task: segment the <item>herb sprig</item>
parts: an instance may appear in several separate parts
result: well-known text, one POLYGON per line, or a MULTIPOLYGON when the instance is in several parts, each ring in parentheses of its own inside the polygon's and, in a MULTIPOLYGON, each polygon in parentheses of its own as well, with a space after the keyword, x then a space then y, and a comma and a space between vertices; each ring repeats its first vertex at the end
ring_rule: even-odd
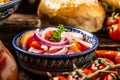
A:
POLYGON ((64 28, 64 25, 60 24, 59 24, 58 28, 53 35, 52 35, 50 39, 53 40, 60 40, 61 38, 61 33, 66 31, 68 29, 64 28))

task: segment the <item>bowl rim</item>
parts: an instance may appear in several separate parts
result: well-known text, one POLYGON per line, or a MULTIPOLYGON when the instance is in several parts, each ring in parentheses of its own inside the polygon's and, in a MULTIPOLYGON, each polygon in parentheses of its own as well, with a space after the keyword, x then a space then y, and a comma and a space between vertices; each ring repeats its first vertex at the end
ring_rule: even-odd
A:
MULTIPOLYGON (((53 55, 47 54, 34 54, 30 52, 24 50, 18 46, 16 42, 19 37, 27 31, 37 29, 37 28, 28 29, 23 31, 19 33, 15 36, 14 37, 12 41, 12 46, 13 44, 14 49, 22 53, 22 54, 26 54, 32 56, 40 57, 47 58, 62 58, 66 59, 64 58, 78 57, 79 55, 79 57, 83 55, 87 55, 85 54, 93 52, 98 46, 99 44, 99 41, 96 35, 84 30, 76 28, 69 26, 64 26, 65 28, 72 29, 82 32, 82 33, 91 35, 94 39, 95 40, 95 44, 92 46, 93 47, 88 50, 81 52, 80 52, 73 54, 57 54, 53 55)), ((41 26, 40 29, 44 29, 48 27, 58 27, 56 26, 41 26)))
POLYGON ((0 5, 0 8, 6 8, 4 7, 9 6, 20 2, 21 1, 23 0, 11 0, 11 1, 4 4, 0 5))

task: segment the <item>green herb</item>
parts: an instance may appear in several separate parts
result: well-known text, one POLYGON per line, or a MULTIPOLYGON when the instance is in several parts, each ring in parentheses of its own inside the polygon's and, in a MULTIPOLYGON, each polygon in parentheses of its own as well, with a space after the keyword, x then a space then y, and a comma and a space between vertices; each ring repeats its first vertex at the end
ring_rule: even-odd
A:
POLYGON ((68 29, 64 28, 64 25, 60 24, 59 24, 58 28, 53 35, 52 35, 50 39, 53 40, 60 40, 61 38, 61 33, 66 31, 68 29))
POLYGON ((102 2, 102 4, 106 11, 113 10, 111 11, 115 11, 117 9, 115 7, 110 5, 105 2, 102 2))

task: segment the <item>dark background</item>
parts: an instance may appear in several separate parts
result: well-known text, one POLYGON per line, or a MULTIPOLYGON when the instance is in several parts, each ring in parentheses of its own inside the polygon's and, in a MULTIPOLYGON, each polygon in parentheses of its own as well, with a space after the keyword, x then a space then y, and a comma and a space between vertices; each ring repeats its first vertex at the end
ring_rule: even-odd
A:
POLYGON ((40 2, 40 0, 22 0, 21 3, 18 8, 16 12, 17 13, 31 14, 37 14, 37 8, 40 2), (31 1, 32 1, 32 2, 31 3, 31 1))

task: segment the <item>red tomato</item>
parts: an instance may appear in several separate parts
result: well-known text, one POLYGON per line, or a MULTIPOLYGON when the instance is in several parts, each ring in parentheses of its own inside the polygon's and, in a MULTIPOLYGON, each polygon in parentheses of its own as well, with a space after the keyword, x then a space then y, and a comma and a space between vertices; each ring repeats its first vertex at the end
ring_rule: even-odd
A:
POLYGON ((45 34, 45 38, 46 40, 51 41, 50 37, 51 39, 51 37, 54 33, 54 31, 50 31, 45 34))
MULTIPOLYGON (((114 79, 114 77, 112 77, 112 76, 117 76, 115 74, 112 74, 112 76, 110 74, 105 77, 104 80, 116 80, 116 79, 114 79)), ((117 80, 119 80, 117 79, 117 80)))
POLYGON ((104 79, 105 80, 114 80, 112 76, 111 75, 107 75, 104 79))
POLYGON ((45 34, 45 39, 52 42, 58 42, 60 40, 51 40, 51 36, 53 35, 55 31, 50 31, 45 34))
POLYGON ((69 75, 67 78, 67 80, 77 80, 77 79, 72 77, 72 75, 69 75))
POLYGON ((116 64, 120 64, 120 52, 118 52, 118 53, 115 57, 115 62, 116 64))
POLYGON ((34 36, 30 37, 27 41, 27 45, 30 47, 32 47, 36 49, 41 49, 41 44, 34 39, 34 36))
POLYGON ((45 39, 49 40, 50 38, 54 33, 54 31, 50 31, 45 34, 45 39))
POLYGON ((112 26, 112 25, 120 23, 120 16, 116 15, 118 14, 113 13, 111 17, 108 17, 106 24, 108 28, 109 27, 112 26))
POLYGON ((36 41, 32 41, 30 45, 29 46, 34 48, 37 49, 41 49, 41 44, 40 43, 36 41))
POLYGON ((81 46, 79 47, 80 51, 84 51, 89 49, 89 47, 79 42, 77 43, 81 46))
POLYGON ((115 58, 115 57, 118 53, 118 51, 106 50, 97 50, 95 51, 97 56, 99 57, 103 57, 104 59, 104 57, 109 58, 115 58))
MULTIPOLYGON (((71 76, 73 75, 69 75, 67 78, 67 80, 79 80, 83 77, 80 76, 80 77, 76 79, 73 77, 71 76)), ((92 71, 86 68, 84 70, 83 68, 83 73, 87 75, 91 74, 92 72, 92 71)), ((76 73, 74 72, 73 70, 72 74, 76 73)), ((82 70, 82 68, 81 68, 78 70, 82 70)))
MULTIPOLYGON (((100 70, 106 67, 106 64, 103 63, 102 65, 99 61, 100 60, 95 60, 94 63, 93 62, 90 66, 90 70, 94 72, 98 70, 100 70), (96 62, 97 64, 98 65, 95 64, 96 62)), ((113 65, 114 65, 114 62, 111 60, 107 58, 103 58, 105 61, 113 65)))
POLYGON ((27 41, 28 46, 29 45, 35 40, 33 35, 32 37, 30 37, 27 41))
MULTIPOLYGON (((86 68, 83 70, 84 75, 85 74, 88 75, 92 73, 92 71, 86 68)), ((82 70, 82 68, 79 69, 82 70)))
POLYGON ((111 39, 116 40, 120 40, 120 23, 118 24, 116 24, 112 26, 109 30, 109 35, 111 39))
MULTIPOLYGON (((90 70, 94 72, 98 70, 104 69, 106 66, 106 64, 104 63, 100 63, 99 60, 95 60, 94 63, 93 62, 90 66, 90 70)), ((108 75, 108 73, 103 73, 96 77, 97 78, 101 78, 99 79, 103 80, 106 75, 108 75)), ((114 62, 112 60, 105 58, 103 58, 105 61, 112 65, 114 65, 114 62)))
POLYGON ((68 80, 63 76, 56 76, 52 78, 54 79, 52 80, 68 80))

